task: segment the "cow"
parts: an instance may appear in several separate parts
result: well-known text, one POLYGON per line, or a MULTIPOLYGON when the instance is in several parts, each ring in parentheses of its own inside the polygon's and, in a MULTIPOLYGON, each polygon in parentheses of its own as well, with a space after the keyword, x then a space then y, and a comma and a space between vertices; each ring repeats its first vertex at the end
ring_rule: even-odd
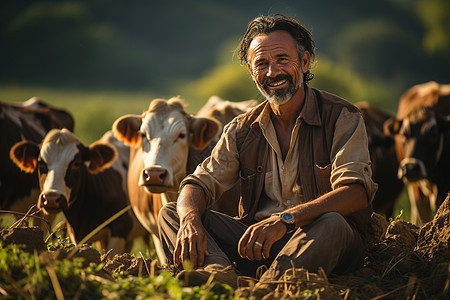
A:
MULTIPOLYGON (((10 148, 16 143, 23 140, 29 140, 38 143, 42 140, 48 131, 54 128, 66 128, 72 131, 74 127, 74 121, 72 115, 65 110, 50 106, 38 98, 34 97, 27 101, 20 104, 12 103, 0 102, 0 209, 21 213, 26 213, 36 204, 36 200, 39 194, 39 186, 36 174, 25 173, 15 166, 9 157, 10 148)), ((49 223, 53 222, 53 218, 48 218, 49 223)), ((51 228, 45 227, 41 227, 45 230, 49 230, 51 228)), ((39 221, 33 223, 40 225, 39 221)))
POLYGON ((361 112, 365 123, 368 139, 369 152, 371 160, 372 176, 373 180, 378 184, 378 189, 372 203, 374 211, 384 216, 388 219, 392 217, 396 201, 401 193, 404 186, 403 181, 397 178, 398 162, 395 149, 394 139, 384 133, 384 122, 392 117, 389 113, 371 106, 365 102, 360 102, 355 104, 361 112))
MULTIPOLYGON (((66 220, 69 237, 73 243, 77 244, 96 228, 115 214, 128 206, 127 195, 122 187, 123 176, 111 167, 117 157, 117 149, 110 144, 97 141, 86 147, 71 131, 64 129, 52 129, 45 137, 40 145, 30 141, 22 141, 15 144, 10 151, 10 156, 14 163, 27 173, 34 173, 37 168, 40 190, 40 194, 37 201, 37 206, 48 214, 54 214, 62 211, 66 220)), ((107 225, 86 242, 90 243, 99 240, 101 249, 105 251, 112 249, 111 255, 122 253, 127 249, 132 248, 126 244, 132 242, 129 237, 133 224, 129 214, 125 213, 107 225)))
POLYGON ((196 114, 197 117, 212 118, 218 120, 223 127, 230 122, 234 117, 247 111, 257 105, 258 103, 256 100, 252 99, 244 101, 236 102, 223 99, 217 96, 211 96, 206 103, 196 114))
POLYGON ((397 156, 399 163, 398 176, 407 184, 411 207, 411 222, 416 224, 421 225, 431 220, 450 188, 450 124, 449 120, 450 110, 450 85, 440 85, 434 81, 414 86, 403 94, 400 99, 396 118, 391 118, 384 123, 384 131, 395 138, 397 156))
MULTIPOLYGON (((180 98, 175 97, 168 100, 158 99, 151 101, 149 109, 141 115, 126 115, 116 120, 113 125, 113 131, 116 137, 131 146, 130 153, 130 163, 128 175, 128 186, 130 203, 137 217, 143 225, 152 235, 157 253, 161 263, 167 263, 159 238, 157 222, 158 214, 163 205, 177 200, 179 184, 186 175, 193 172, 196 166, 210 154, 223 125, 217 119, 194 116, 184 111, 184 103, 180 98)), ((236 214, 238 198, 233 195, 237 194, 232 191, 222 196, 228 198, 230 205, 226 208, 214 207, 220 211, 232 214, 236 214)))

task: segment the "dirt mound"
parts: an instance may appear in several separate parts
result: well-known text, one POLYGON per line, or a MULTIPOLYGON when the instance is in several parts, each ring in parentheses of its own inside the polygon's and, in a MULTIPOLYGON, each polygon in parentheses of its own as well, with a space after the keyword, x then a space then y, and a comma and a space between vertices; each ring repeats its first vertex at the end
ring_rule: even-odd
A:
POLYGON ((425 258, 427 262, 434 264, 439 264, 443 262, 450 262, 450 202, 448 196, 446 200, 439 208, 434 219, 423 226, 419 231, 417 244, 415 251, 422 254, 421 255, 425 258))
POLYGON ((149 259, 138 258, 134 257, 128 253, 125 253, 120 255, 115 255, 112 260, 107 261, 104 267, 105 270, 112 274, 114 273, 121 274, 125 273, 129 275, 142 277, 146 277, 155 275, 161 270, 157 264, 156 266, 157 260, 153 261, 149 259))
POLYGON ((11 244, 15 244, 24 245, 24 250, 28 252, 32 252, 35 250, 39 253, 48 249, 46 246, 43 239, 43 231, 38 227, 20 227, 18 228, 14 228, 7 230, 2 230, 0 233, 0 240, 6 245, 11 244))
POLYGON ((97 265, 101 263, 100 254, 95 248, 87 245, 81 245, 78 247, 74 246, 62 249, 58 249, 53 251, 49 251, 41 253, 39 257, 40 261, 43 263, 56 260, 61 260, 66 259, 73 260, 77 258, 83 258, 83 267, 87 267, 91 264, 97 265))

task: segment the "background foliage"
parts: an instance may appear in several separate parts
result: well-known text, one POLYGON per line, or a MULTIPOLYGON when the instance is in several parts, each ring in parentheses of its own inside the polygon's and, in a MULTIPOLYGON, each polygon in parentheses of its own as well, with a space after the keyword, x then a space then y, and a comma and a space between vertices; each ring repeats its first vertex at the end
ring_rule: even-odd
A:
POLYGON ((293 0, 227 0, 149 1, 93 0, 5 0, 0 3, 0 52, 1 61, 0 80, 1 85, 26 85, 91 90, 105 89, 110 90, 149 91, 162 96, 185 95, 196 101, 203 101, 213 93, 235 100, 259 97, 244 67, 240 67, 233 53, 249 21, 258 14, 281 13, 299 18, 313 33, 316 40, 318 60, 314 71, 320 79, 312 84, 358 101, 375 101, 374 92, 380 92, 377 104, 393 110, 396 105, 391 105, 405 89, 414 84, 431 80, 449 83, 450 49, 450 3, 446 0, 370 0, 366 1, 344 0, 339 1, 325 0, 315 1, 293 0), (364 89, 373 90, 365 94, 364 89))

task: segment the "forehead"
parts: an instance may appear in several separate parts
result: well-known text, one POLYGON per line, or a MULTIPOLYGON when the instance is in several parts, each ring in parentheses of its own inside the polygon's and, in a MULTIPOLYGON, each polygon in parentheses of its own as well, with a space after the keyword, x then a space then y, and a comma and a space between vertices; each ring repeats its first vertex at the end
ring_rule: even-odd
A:
POLYGON ((51 139, 46 138, 43 142, 41 149, 41 158, 49 164, 54 162, 63 163, 68 163, 72 160, 79 151, 78 144, 79 146, 80 142, 76 137, 71 134, 66 134, 64 133, 57 136, 56 135, 50 138, 51 139))
POLYGON ((254 37, 250 45, 248 53, 250 61, 259 56, 267 54, 277 54, 285 52, 286 54, 297 53, 297 48, 296 43, 294 39, 288 32, 284 31, 277 31, 267 34, 261 34, 254 37))
POLYGON ((150 112, 145 115, 141 127, 141 131, 147 132, 154 136, 163 136, 172 132, 181 130, 186 129, 188 120, 186 116, 180 111, 175 109, 170 110, 150 112))

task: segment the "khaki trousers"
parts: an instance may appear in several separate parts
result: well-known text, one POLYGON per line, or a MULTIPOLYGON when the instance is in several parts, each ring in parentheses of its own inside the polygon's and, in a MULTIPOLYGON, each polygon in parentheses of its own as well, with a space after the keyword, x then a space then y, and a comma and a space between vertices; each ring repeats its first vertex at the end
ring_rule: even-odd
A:
MULTIPOLYGON (((365 252, 364 243, 359 233, 338 213, 326 213, 308 225, 298 229, 291 234, 287 234, 281 239, 273 244, 269 258, 258 261, 245 259, 239 256, 237 249, 239 240, 248 226, 224 214, 215 211, 207 210, 202 217, 202 221, 207 233, 207 245, 209 254, 206 258, 204 266, 211 264, 218 264, 226 266, 236 263, 238 274, 255 277, 256 271, 260 266, 264 265, 269 269, 261 276, 261 281, 279 279, 287 269, 294 267, 299 268, 303 267, 311 272, 317 273, 319 266, 323 268, 326 274, 351 272, 362 266, 365 252)), ((159 230, 163 248, 169 262, 173 264, 173 257, 179 225, 179 219, 176 209, 176 203, 169 203, 161 209, 159 216, 159 230)))

